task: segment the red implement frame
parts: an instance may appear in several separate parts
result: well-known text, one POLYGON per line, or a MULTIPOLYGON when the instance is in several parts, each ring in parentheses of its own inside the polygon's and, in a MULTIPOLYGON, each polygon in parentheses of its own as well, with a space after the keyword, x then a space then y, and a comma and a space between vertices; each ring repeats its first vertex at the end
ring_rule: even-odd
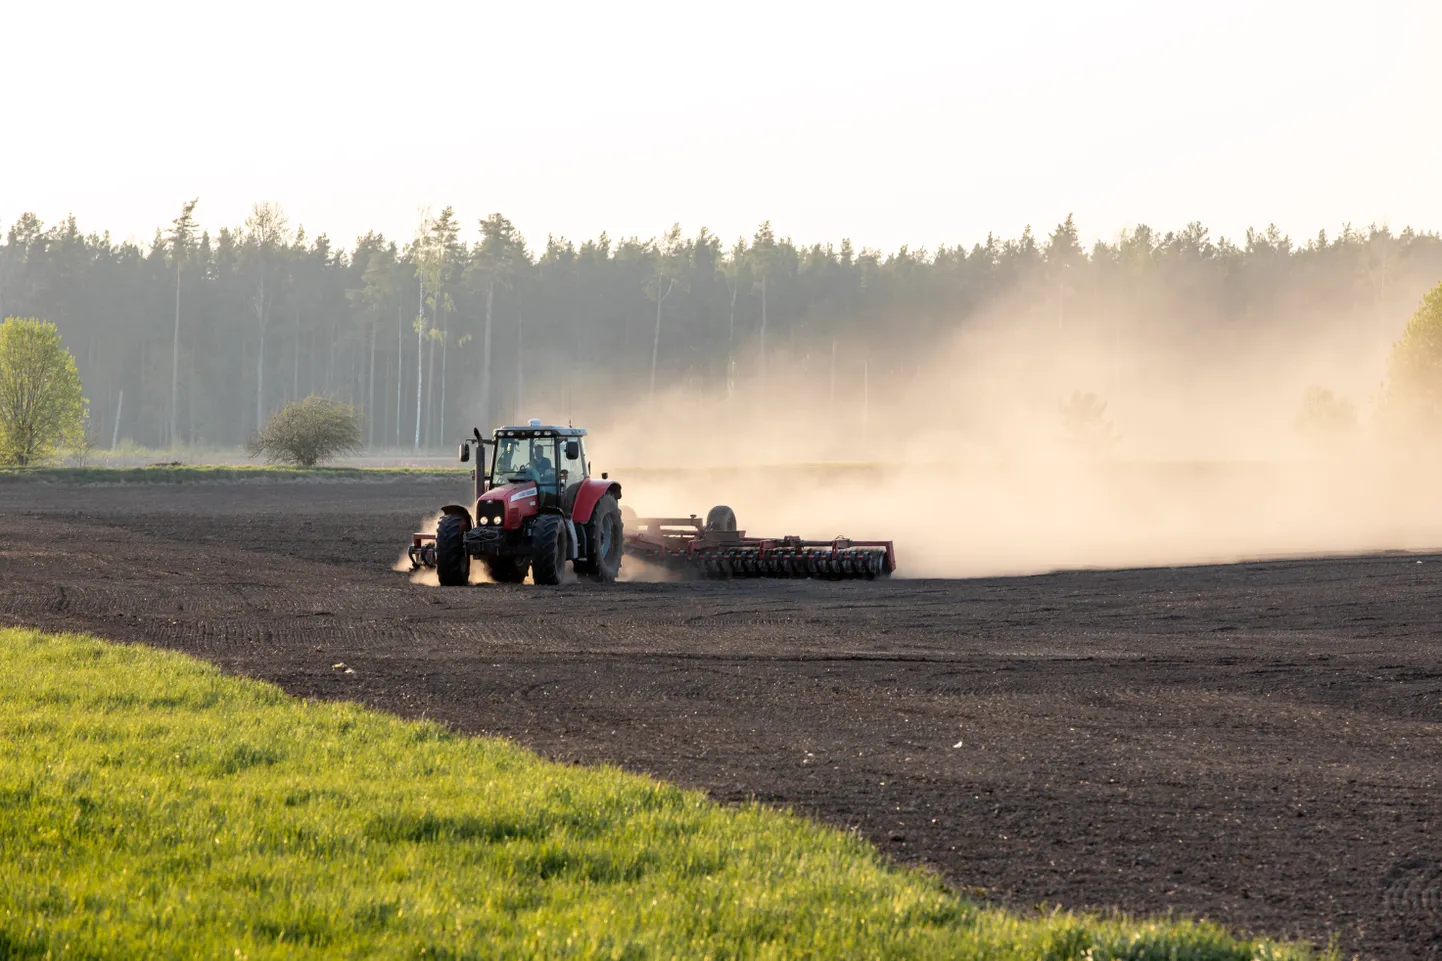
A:
POLYGON ((412 543, 408 551, 413 571, 423 567, 432 568, 436 567, 435 544, 436 535, 432 533, 417 532, 412 535, 412 543))

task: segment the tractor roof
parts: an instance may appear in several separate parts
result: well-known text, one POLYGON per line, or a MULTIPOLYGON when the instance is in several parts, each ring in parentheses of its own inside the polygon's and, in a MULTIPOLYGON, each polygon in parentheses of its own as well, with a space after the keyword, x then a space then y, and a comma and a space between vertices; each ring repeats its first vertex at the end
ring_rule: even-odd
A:
POLYGON ((496 430, 496 437, 527 437, 544 436, 577 437, 586 436, 586 430, 579 428, 542 425, 539 420, 533 419, 526 425, 502 427, 496 430))

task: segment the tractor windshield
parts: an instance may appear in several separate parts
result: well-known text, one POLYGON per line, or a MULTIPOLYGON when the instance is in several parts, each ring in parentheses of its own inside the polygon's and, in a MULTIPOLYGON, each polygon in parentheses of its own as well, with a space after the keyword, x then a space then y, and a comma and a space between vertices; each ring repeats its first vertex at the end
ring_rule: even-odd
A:
POLYGON ((552 437, 504 437, 499 439, 497 446, 493 483, 498 485, 517 480, 534 480, 542 485, 555 487, 556 475, 554 462, 556 439, 552 437))

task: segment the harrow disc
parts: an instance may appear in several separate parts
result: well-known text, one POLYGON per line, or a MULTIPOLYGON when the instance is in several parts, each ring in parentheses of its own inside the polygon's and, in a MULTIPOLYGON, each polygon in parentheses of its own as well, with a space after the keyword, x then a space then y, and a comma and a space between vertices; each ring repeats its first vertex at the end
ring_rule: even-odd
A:
POLYGON ((814 578, 834 580, 857 579, 870 579, 888 574, 885 548, 859 547, 839 549, 806 548, 769 550, 738 548, 723 550, 696 550, 689 554, 670 557, 672 567, 688 571, 699 577, 715 579, 742 578, 814 578))
POLYGON ((679 573, 702 578, 775 578, 868 579, 887 576, 895 569, 894 547, 890 541, 854 541, 841 536, 828 540, 807 540, 794 536, 770 538, 752 536, 735 528, 734 517, 728 508, 717 507, 704 524, 696 515, 686 518, 638 518, 624 536, 627 553, 679 573))

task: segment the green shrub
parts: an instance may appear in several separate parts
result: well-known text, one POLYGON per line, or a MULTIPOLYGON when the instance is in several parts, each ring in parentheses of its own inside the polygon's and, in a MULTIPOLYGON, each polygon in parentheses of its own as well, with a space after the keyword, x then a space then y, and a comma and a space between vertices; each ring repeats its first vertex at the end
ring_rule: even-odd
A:
POLYGON ((252 457, 264 456, 269 463, 287 463, 308 468, 359 449, 362 443, 361 418, 352 405, 319 395, 311 395, 300 401, 288 404, 269 418, 263 428, 246 447, 252 457))
POLYGON ((1110 419, 1106 415, 1107 403, 1095 394, 1077 390, 1072 393, 1071 397, 1060 405, 1061 425, 1066 443, 1076 451, 1090 455, 1100 455, 1110 452, 1119 438, 1110 419))
POLYGON ((1427 293, 1392 350, 1382 401, 1383 413, 1392 426, 1411 431, 1421 431, 1442 439, 1442 282, 1427 293))
POLYGON ((56 325, 35 319, 7 318, 0 325, 0 463, 25 466, 50 459, 61 446, 75 446, 84 440, 87 408, 75 359, 62 344, 56 325))

